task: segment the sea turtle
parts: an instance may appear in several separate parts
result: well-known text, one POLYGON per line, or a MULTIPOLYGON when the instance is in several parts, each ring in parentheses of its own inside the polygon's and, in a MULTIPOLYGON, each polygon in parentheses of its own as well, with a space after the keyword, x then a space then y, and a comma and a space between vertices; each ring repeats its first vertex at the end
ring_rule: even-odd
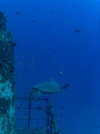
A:
POLYGON ((50 82, 43 82, 33 86, 31 90, 29 91, 31 95, 31 96, 33 99, 37 99, 40 95, 41 93, 46 94, 54 94, 60 92, 69 87, 69 84, 64 85, 61 87, 59 87, 59 86, 52 78, 50 82))

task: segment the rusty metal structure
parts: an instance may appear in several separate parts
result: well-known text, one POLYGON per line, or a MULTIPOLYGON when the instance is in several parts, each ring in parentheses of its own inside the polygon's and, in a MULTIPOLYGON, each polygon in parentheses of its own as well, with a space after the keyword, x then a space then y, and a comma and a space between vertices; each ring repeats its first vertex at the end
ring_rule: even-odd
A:
POLYGON ((11 33, 6 30, 6 26, 7 18, 6 14, 0 12, 0 134, 15 134, 16 132, 15 115, 15 98, 16 100, 15 94, 15 90, 14 73, 14 47, 16 44, 17 43, 13 42, 13 37, 11 33))
POLYGON ((40 98, 34 101, 41 101, 42 103, 42 101, 45 102, 45 108, 44 110, 41 106, 37 106, 34 108, 32 107, 32 103, 34 100, 33 99, 30 95, 28 98, 17 98, 17 101, 24 100, 22 101, 27 101, 28 103, 27 102, 27 107, 22 108, 22 104, 20 107, 17 107, 17 110, 23 110, 21 109, 27 110, 27 118, 16 118, 16 121, 20 120, 21 121, 22 119, 23 123, 25 120, 27 123, 26 127, 24 128, 17 128, 17 134, 58 134, 60 133, 60 129, 59 129, 57 124, 56 121, 55 116, 53 112, 53 107, 48 98, 40 98), (32 110, 39 110, 41 112, 42 109, 45 112, 46 116, 46 118, 42 119, 44 118, 38 118, 37 116, 37 119, 35 115, 35 117, 31 117, 32 110), (42 126, 38 128, 32 128, 31 125, 33 120, 41 120, 45 121, 45 126, 46 127, 42 126))

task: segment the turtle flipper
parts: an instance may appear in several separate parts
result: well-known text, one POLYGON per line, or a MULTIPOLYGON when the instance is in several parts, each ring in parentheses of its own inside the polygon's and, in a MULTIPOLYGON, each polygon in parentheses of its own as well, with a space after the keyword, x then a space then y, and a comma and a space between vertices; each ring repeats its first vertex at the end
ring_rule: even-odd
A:
POLYGON ((28 95, 34 99, 37 99, 41 93, 38 89, 39 88, 32 87, 32 89, 24 93, 30 93, 30 95, 28 95))
POLYGON ((31 93, 31 97, 34 99, 38 99, 39 95, 40 97, 41 92, 38 90, 36 90, 31 93))
POLYGON ((60 88, 61 91, 64 90, 69 87, 69 84, 66 84, 61 87, 60 88))
POLYGON ((25 92, 25 94, 30 93, 31 95, 34 91, 39 90, 37 88, 33 87, 31 87, 33 88, 25 92))

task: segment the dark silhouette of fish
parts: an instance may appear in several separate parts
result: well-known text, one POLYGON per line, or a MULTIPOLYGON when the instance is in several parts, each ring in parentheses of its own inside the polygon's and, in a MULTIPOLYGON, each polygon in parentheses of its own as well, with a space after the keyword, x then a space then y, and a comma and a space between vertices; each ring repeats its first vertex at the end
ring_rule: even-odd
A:
POLYGON ((78 33, 81 32, 79 29, 74 29, 74 32, 78 33))

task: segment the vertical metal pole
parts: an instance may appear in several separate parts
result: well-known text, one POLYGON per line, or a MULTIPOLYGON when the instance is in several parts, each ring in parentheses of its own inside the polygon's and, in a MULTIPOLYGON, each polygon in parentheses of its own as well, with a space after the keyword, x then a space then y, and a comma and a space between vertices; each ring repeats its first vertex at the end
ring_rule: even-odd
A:
POLYGON ((31 95, 30 94, 29 99, 28 110, 29 110, 28 113, 28 128, 30 128, 31 115, 31 111, 32 103, 31 95))
POLYGON ((14 46, 17 44, 12 41, 12 35, 11 33, 6 31, 6 21, 7 23, 6 15, 4 13, 0 12, 0 134, 14 134, 16 133, 15 116, 15 90, 14 73, 14 46))

